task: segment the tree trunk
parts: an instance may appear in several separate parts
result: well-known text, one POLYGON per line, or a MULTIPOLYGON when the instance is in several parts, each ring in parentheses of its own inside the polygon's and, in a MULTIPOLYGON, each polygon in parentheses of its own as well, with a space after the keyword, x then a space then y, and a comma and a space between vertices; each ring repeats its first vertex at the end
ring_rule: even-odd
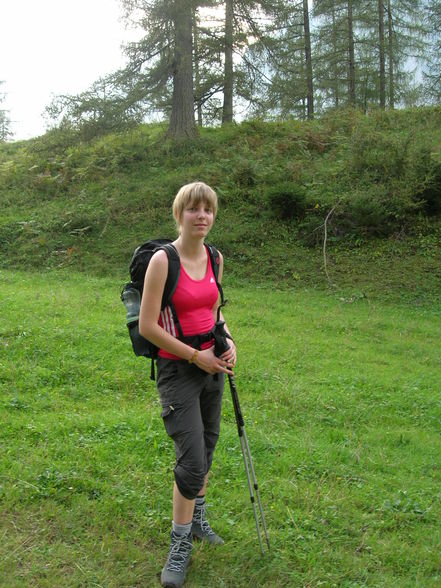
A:
POLYGON ((383 0, 378 0, 378 8, 379 26, 378 30, 379 34, 379 90, 380 108, 385 109, 385 61, 384 38, 384 9, 383 0))
MULTIPOLYGON (((334 104, 335 108, 339 108, 339 77, 336 59, 334 55, 333 62, 333 82, 334 86, 333 90, 334 98, 334 104)), ((331 7, 332 15, 332 44, 334 53, 338 52, 337 51, 337 41, 336 22, 335 7, 333 2, 331 7)))
POLYGON ((234 83, 233 60, 233 30, 234 0, 226 0, 225 15, 225 37, 224 58, 225 62, 224 67, 224 83, 223 100, 222 123, 223 124, 233 123, 233 87, 234 83))
POLYGON ((200 79, 199 56, 199 44, 198 25, 197 20, 195 14, 193 14, 193 34, 194 60, 195 82, 195 95, 197 114, 197 123, 198 127, 202 127, 203 123, 202 108, 202 103, 200 93, 200 79))
POLYGON ((311 120, 314 116, 314 106, 313 83, 312 61, 311 54, 311 42, 309 20, 308 0, 303 0, 303 17, 304 23, 305 45, 306 78, 307 86, 307 118, 311 120))
POLYGON ((195 124, 194 111, 193 71, 192 40, 192 0, 175 0, 172 7, 175 41, 173 71, 173 85, 172 108, 167 136, 175 139, 192 138, 199 134, 195 124))
POLYGON ((394 96, 395 92, 394 87, 394 82, 393 59, 393 34, 391 6, 391 2, 392 1, 388 0, 387 8, 388 14, 388 44, 389 78, 389 104, 390 108, 394 109, 394 96))
POLYGON ((354 106, 356 101, 355 88, 355 53, 354 44, 353 21, 353 11, 352 0, 348 0, 348 60, 349 58, 348 67, 348 82, 349 104, 354 106))

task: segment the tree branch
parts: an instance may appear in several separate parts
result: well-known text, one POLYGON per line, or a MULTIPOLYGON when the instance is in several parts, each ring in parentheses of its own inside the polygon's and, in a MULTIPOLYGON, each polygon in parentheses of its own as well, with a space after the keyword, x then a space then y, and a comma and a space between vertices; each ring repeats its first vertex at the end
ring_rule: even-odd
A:
POLYGON ((328 272, 327 265, 327 252, 326 248, 327 244, 327 225, 328 221, 334 212, 336 208, 336 204, 329 212, 326 217, 324 223, 324 231, 323 250, 324 268, 326 276, 328 280, 329 285, 332 287, 338 287, 331 280, 328 272))

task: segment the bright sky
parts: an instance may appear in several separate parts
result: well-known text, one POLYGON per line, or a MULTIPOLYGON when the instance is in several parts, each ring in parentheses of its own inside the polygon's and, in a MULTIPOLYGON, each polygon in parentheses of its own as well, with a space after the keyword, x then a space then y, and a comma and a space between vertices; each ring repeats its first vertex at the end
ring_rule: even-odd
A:
POLYGON ((120 18, 122 11, 118 0, 0 0, 0 80, 5 81, 0 90, 8 95, 0 108, 9 110, 15 140, 25 139, 42 134, 46 131, 46 123, 42 116, 44 109, 51 102, 53 94, 77 94, 89 87, 96 79, 115 70, 124 63, 121 43, 140 38, 139 34, 126 29, 120 18))
POLYGON ((127 29, 120 19, 122 13, 119 0, 0 0, 0 81, 4 81, 0 88, 7 96, 0 108, 8 110, 12 124, 13 140, 26 139, 43 134, 48 126, 42 115, 46 106, 50 104, 54 95, 63 94, 77 94, 85 90, 98 78, 118 69, 124 62, 121 44, 140 38, 141 32, 127 29))

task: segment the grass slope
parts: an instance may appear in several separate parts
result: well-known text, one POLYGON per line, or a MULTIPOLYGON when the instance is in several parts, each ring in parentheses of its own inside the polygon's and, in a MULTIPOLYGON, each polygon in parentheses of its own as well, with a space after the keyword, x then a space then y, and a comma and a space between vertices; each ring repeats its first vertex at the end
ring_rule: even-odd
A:
MULTIPOLYGON (((294 293, 251 287, 228 287, 229 306, 225 313, 240 350, 236 378, 273 549, 263 560, 260 556, 229 392, 224 402, 221 436, 214 465, 209 496, 211 521, 226 540, 225 547, 196 546, 187 586, 239 587, 243 586, 434 587, 441 583, 440 526, 441 509, 440 444, 441 403, 439 399, 441 321, 439 304, 419 306, 358 298, 351 299, 299 287, 294 293)), ((0 420, 0 584, 7 587, 102 586, 108 588, 155 586, 166 552, 171 513, 172 447, 163 431, 154 384, 148 381, 149 363, 131 355, 116 280, 63 271, 40 274, 0 271, 0 420)))
POLYGON ((83 145, 56 131, 34 140, 0 147, 0 267, 9 268, 57 269, 66 267, 98 275, 127 276, 127 266, 134 248, 146 238, 175 235, 169 207, 178 188, 184 183, 199 178, 216 187, 220 198, 220 214, 210 239, 222 250, 228 262, 228 280, 292 287, 327 287, 322 248, 324 218, 337 202, 338 206, 329 223, 327 250, 330 277, 340 288, 371 295, 406 292, 416 301, 433 297, 440 289, 439 249, 441 244, 441 225, 436 212, 441 210, 441 110, 439 107, 362 115, 351 110, 311 122, 264 123, 256 121, 215 129, 203 129, 199 140, 177 144, 163 141, 160 126, 142 126, 126 134, 108 136, 83 145))

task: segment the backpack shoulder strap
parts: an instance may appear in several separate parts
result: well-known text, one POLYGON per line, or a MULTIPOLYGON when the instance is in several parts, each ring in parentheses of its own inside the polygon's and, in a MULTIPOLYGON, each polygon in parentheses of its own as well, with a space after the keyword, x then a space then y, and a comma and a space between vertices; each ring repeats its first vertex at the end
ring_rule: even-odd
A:
POLYGON ((220 253, 214 245, 206 244, 209 255, 210 260, 217 286, 221 299, 221 303, 218 308, 217 315, 218 313, 218 321, 220 316, 220 310, 227 302, 224 298, 223 290, 222 286, 219 281, 220 259, 220 253))
POLYGON ((168 273, 164 289, 161 306, 161 310, 163 310, 167 307, 169 307, 172 313, 174 323, 180 339, 184 337, 181 325, 180 324, 175 307, 171 299, 177 287, 179 279, 181 265, 179 255, 175 247, 170 242, 158 248, 165 250, 168 258, 168 273))
POLYGON ((210 244, 205 243, 206 246, 209 254, 210 260, 215 277, 216 281, 218 281, 218 277, 220 268, 220 256, 219 252, 215 246, 210 244))
POLYGON ((171 299, 176 289, 180 274, 180 267, 181 267, 179 255, 175 247, 170 243, 169 243, 157 248, 157 250, 162 249, 166 252, 168 259, 168 273, 164 289, 161 307, 163 309, 170 304, 171 299))

